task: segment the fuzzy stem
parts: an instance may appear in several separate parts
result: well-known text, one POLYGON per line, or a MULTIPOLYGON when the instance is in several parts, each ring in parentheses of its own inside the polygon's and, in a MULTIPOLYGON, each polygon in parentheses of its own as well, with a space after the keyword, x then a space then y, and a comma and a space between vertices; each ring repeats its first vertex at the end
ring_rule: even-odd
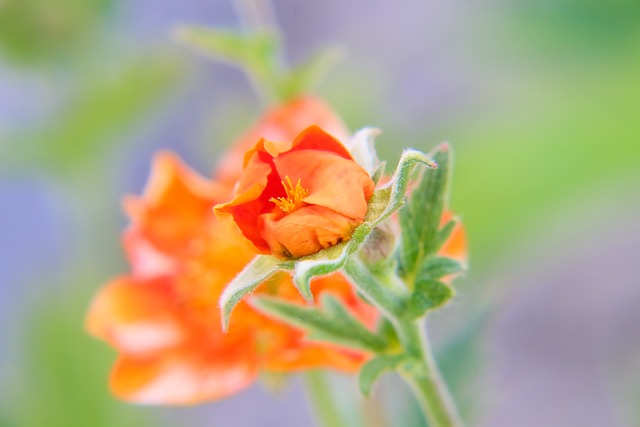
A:
POLYGON ((424 318, 419 321, 402 323, 401 336, 402 341, 410 340, 410 344, 405 346, 406 351, 417 360, 415 366, 406 367, 399 370, 400 374, 412 389, 431 427, 459 427, 463 425, 447 386, 443 380, 432 353, 424 324, 424 318))
POLYGON ((344 271, 358 290, 390 320, 397 333, 404 351, 411 362, 399 368, 399 373, 410 386, 414 393, 428 422, 430 427, 461 427, 462 423, 448 389, 441 376, 430 348, 423 319, 415 320, 408 320, 403 315, 403 306, 401 298, 389 289, 365 266, 363 262, 354 257, 347 262, 344 271))

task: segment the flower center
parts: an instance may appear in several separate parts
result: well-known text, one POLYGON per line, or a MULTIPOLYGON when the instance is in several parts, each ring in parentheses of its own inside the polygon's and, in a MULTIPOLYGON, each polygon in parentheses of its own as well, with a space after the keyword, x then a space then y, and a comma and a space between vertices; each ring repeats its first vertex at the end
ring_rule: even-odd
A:
POLYGON ((277 207, 281 209, 285 214, 289 214, 304 206, 303 199, 308 196, 309 190, 302 187, 301 184, 301 180, 299 179, 294 187, 288 175, 284 178, 286 179, 281 182, 285 190, 286 196, 276 198, 272 197, 268 201, 275 203, 277 207))

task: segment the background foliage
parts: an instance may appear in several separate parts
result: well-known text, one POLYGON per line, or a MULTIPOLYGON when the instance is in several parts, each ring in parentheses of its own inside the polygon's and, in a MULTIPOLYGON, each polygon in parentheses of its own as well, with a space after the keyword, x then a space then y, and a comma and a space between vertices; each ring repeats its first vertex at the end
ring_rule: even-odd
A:
MULTIPOLYGON (((639 278, 640 212, 638 157, 640 153, 640 3, 629 0, 606 2, 569 0, 465 2, 408 2, 400 8, 392 2, 302 2, 278 1, 275 9, 292 61, 301 63, 324 44, 342 44, 348 55, 318 90, 343 116, 353 130, 369 124, 385 131, 378 140, 380 154, 394 165, 402 147, 410 146, 427 151, 445 138, 453 144, 456 154, 451 206, 463 217, 471 243, 471 273, 459 283, 456 302, 431 322, 441 363, 473 425, 537 425, 628 426, 640 424, 637 402, 640 391, 639 278)), ((188 409, 134 407, 116 401, 107 393, 106 381, 113 352, 82 332, 83 313, 92 294, 106 279, 127 270, 119 245, 119 234, 126 222, 118 206, 121 195, 142 190, 154 150, 173 148, 204 174, 214 167, 217 154, 260 113, 260 103, 243 77, 233 68, 208 61, 179 47, 168 37, 174 24, 185 23, 231 27, 239 26, 234 8, 228 1, 79 1, 9 0, 0 3, 0 343, 0 426, 96 426, 230 425, 308 425, 311 416, 297 380, 274 396, 259 386, 228 400, 188 409)), ((373 394, 389 403, 379 420, 401 415, 405 426, 420 426, 421 419, 399 383, 389 376, 373 394)), ((342 401, 354 402, 355 380, 335 378, 347 391, 342 401)), ((370 414, 375 405, 361 402, 370 414)))

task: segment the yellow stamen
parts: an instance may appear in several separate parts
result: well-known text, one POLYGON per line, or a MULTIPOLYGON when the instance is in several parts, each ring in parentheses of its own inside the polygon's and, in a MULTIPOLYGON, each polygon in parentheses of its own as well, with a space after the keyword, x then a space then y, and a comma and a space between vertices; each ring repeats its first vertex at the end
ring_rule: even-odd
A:
POLYGON ((299 178, 294 188, 289 176, 285 176, 285 180, 281 181, 286 193, 286 197, 270 198, 269 201, 275 203, 277 207, 287 214, 289 214, 304 206, 303 199, 308 196, 309 190, 302 187, 301 182, 299 178))

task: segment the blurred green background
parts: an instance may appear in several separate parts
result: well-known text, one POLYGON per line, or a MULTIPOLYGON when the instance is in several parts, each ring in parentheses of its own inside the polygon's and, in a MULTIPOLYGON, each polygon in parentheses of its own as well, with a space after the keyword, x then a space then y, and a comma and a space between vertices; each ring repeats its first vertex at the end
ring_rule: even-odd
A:
MULTIPOLYGON (((631 0, 501 0, 474 2, 432 0, 428 2, 330 1, 313 3, 284 0, 273 3, 291 62, 302 61, 318 48, 337 43, 348 54, 318 89, 354 130, 367 125, 382 128, 378 151, 393 164, 407 145, 427 150, 443 139, 452 142, 456 154, 452 207, 464 218, 471 245, 471 272, 458 283, 458 300, 431 321, 439 359, 471 426, 640 426, 640 190, 640 2, 631 0)), ((192 408, 147 408, 118 403, 107 391, 107 376, 115 353, 83 332, 83 317, 92 293, 110 277, 128 270, 118 240, 126 222, 118 203, 124 194, 141 192, 154 151, 170 147, 205 175, 212 169, 220 152, 259 115, 261 104, 244 77, 236 69, 203 59, 174 42, 169 36, 174 25, 186 23, 239 27, 236 7, 228 1, 73 0, 0 0, 0 426, 311 426, 311 414, 298 381, 274 397, 258 385, 237 397, 192 408)), ((378 386, 378 398, 385 399, 388 425, 420 426, 420 418, 400 382, 389 376, 378 386)), ((352 380, 337 377, 338 385, 355 390, 352 380)))

